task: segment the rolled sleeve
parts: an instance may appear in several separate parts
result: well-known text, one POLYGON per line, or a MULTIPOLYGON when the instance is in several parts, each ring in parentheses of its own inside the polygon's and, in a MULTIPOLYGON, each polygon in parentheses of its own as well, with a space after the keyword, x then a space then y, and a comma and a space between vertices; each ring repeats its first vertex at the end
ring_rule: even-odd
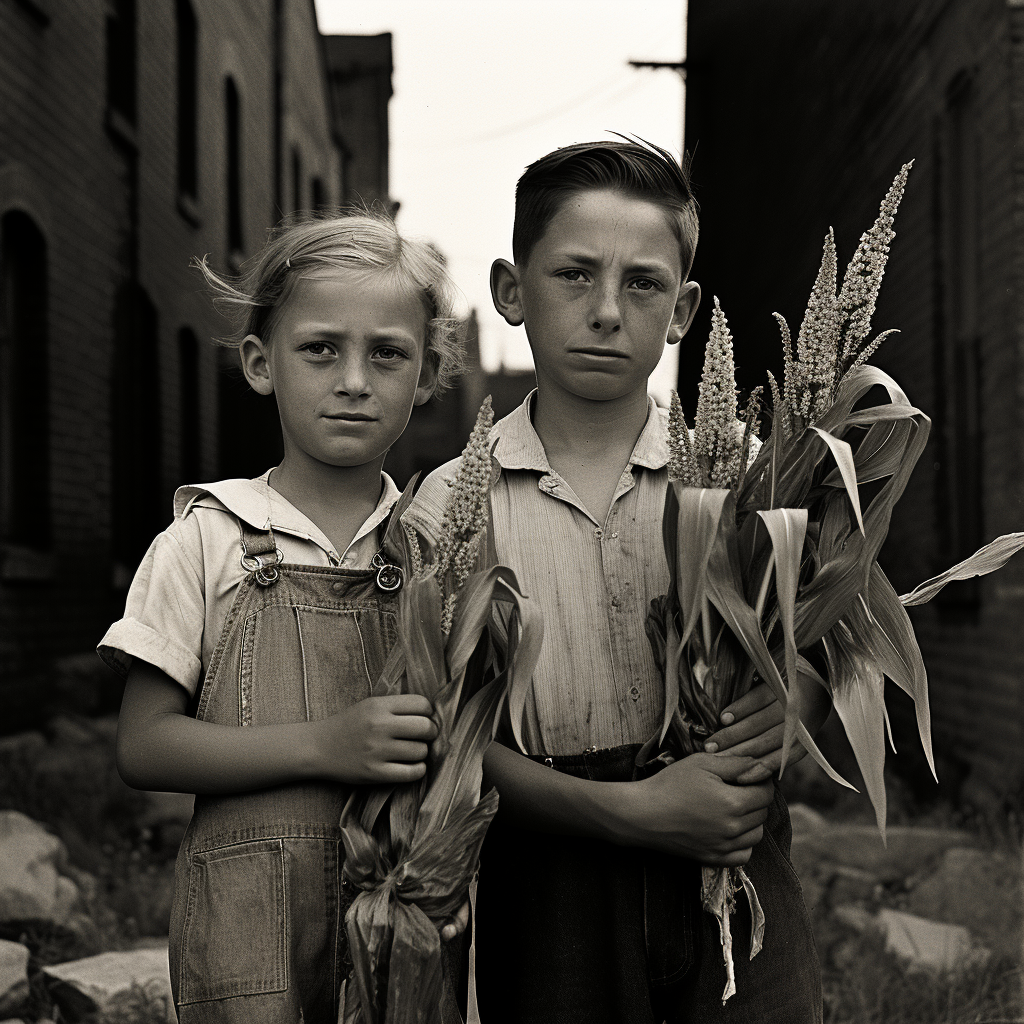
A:
POLYGON ((109 628, 97 648, 100 658, 121 676, 126 676, 134 659, 140 659, 161 670, 185 688, 190 695, 195 693, 202 671, 202 645, 206 614, 201 538, 195 517, 187 517, 176 522, 154 540, 136 574, 128 594, 124 616, 109 628))

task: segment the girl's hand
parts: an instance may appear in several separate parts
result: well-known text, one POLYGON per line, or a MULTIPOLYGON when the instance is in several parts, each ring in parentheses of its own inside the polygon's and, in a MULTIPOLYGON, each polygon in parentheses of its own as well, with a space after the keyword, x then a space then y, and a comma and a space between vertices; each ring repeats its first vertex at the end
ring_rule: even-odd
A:
POLYGON ((450 941, 465 931, 469 923, 470 905, 468 899, 451 918, 445 924, 440 930, 441 939, 445 941, 450 941))
POLYGON ((437 735, 437 728, 430 717, 434 708, 422 695, 404 694, 367 698, 331 717, 309 724, 315 731, 316 761, 320 767, 316 774, 321 777, 349 784, 384 783, 403 783, 417 780, 425 774, 428 745, 437 735))
MULTIPOLYGON (((754 758, 774 774, 780 769, 784 729, 785 711, 768 684, 761 682, 723 711, 720 718, 723 727, 711 735, 705 743, 705 751, 754 758)), ((811 720, 805 723, 811 735, 815 735, 828 716, 832 704, 823 688, 815 687, 816 696, 810 711, 811 720)), ((797 740, 793 745, 787 763, 794 764, 805 756, 806 749, 797 740)), ((741 776, 737 781, 742 783, 748 780, 741 776)))
POLYGON ((754 845, 762 840, 763 826, 774 792, 769 769, 744 757, 695 754, 674 763, 648 779, 628 784, 631 798, 625 807, 627 831, 619 836, 619 841, 694 859, 709 865, 735 866, 747 863, 754 845), (740 784, 740 778, 748 779, 746 784, 740 784))

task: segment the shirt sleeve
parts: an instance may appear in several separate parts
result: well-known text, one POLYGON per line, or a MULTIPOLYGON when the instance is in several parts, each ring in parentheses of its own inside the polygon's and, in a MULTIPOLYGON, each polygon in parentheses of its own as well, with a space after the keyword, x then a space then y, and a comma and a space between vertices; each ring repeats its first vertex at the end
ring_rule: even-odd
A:
POLYGON ((129 590, 124 617, 110 626, 97 648, 100 658, 124 678, 134 660, 138 658, 161 670, 185 688, 191 696, 195 693, 202 671, 202 642, 206 617, 202 541, 197 516, 186 516, 157 536, 144 557, 129 590))

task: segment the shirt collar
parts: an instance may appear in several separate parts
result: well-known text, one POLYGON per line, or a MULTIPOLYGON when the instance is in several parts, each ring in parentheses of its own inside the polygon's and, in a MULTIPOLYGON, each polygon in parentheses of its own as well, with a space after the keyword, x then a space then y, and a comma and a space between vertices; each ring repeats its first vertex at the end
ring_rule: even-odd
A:
MULTIPOLYGON (((210 484, 181 486, 175 493, 174 510, 176 518, 183 518, 193 506, 222 507, 258 531, 271 529, 309 540, 329 552, 334 551, 330 541, 315 524, 269 484, 270 469, 259 477, 254 479, 233 479, 210 484)), ((378 527, 385 519, 400 496, 397 486, 387 472, 382 472, 382 491, 376 507, 360 527, 349 546, 350 548, 378 527)))
MULTIPOLYGON (((533 425, 530 412, 536 389, 533 389, 520 406, 494 426, 492 435, 499 439, 493 455, 503 469, 534 470, 545 474, 552 472, 543 444, 533 425)), ((648 413, 647 420, 630 457, 629 464, 655 470, 665 468, 669 459, 667 432, 667 411, 659 408, 652 397, 648 396, 648 413)))

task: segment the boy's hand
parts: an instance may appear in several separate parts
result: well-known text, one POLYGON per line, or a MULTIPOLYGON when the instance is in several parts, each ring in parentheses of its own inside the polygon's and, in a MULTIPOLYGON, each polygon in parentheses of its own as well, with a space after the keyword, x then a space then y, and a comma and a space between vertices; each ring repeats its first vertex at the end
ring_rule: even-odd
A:
MULTIPOLYGON (((777 773, 781 765, 785 712, 768 685, 761 682, 723 711, 720 719, 723 727, 708 737, 705 747, 706 752, 754 758, 773 774, 777 773)), ((806 723, 809 731, 813 737, 828 716, 831 704, 825 691, 818 686, 810 712, 812 720, 806 723)), ((787 763, 794 764, 806 755, 806 749, 797 741, 793 745, 787 763)), ((742 782, 748 781, 741 776, 737 781, 742 782)))
POLYGON ((695 754, 674 763, 649 779, 630 784, 637 799, 630 815, 632 827, 631 844, 691 858, 710 865, 735 866, 746 863, 763 833, 762 826, 774 793, 770 769, 743 757, 695 754), (748 778, 748 784, 737 784, 741 777, 748 778))
POLYGON ((443 926, 440 931, 441 939, 445 941, 450 941, 465 931, 469 923, 470 907, 468 899, 459 909, 443 926))
POLYGON ((437 730, 430 716, 434 709, 425 697, 415 694, 369 697, 329 718, 309 724, 316 732, 316 760, 319 766, 318 776, 346 783, 403 783, 417 780, 424 775, 429 742, 436 738, 437 730))

